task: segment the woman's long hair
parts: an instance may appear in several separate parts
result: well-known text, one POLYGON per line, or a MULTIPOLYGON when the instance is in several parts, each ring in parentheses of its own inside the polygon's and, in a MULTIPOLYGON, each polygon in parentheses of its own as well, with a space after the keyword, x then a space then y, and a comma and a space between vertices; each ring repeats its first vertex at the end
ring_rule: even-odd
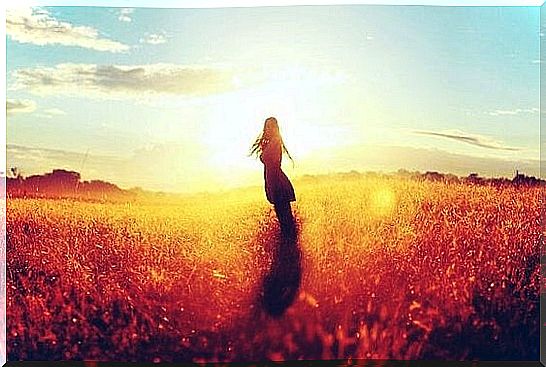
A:
POLYGON ((278 123, 275 117, 270 117, 265 120, 263 129, 260 133, 251 147, 249 156, 254 156, 259 157, 262 153, 264 145, 268 143, 272 138, 278 138, 280 142, 281 146, 282 152, 286 154, 294 165, 294 162, 283 141, 279 128, 278 123))

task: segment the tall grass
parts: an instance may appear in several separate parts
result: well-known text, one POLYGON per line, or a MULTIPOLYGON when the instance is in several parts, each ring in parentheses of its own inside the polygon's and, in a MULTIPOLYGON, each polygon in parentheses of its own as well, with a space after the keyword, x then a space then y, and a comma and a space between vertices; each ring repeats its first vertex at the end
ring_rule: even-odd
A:
POLYGON ((50 200, 14 199, 7 202, 7 291, 8 359, 70 359, 188 361, 345 358, 400 359, 537 359, 539 338, 539 245, 541 240, 540 201, 544 189, 507 187, 501 188, 392 179, 355 177, 338 180, 331 178, 295 182, 298 199, 293 208, 300 228, 299 242, 303 255, 302 281, 298 298, 281 319, 273 318, 262 310, 259 301, 263 277, 270 267, 279 226, 260 189, 239 190, 221 194, 200 195, 172 201, 150 200, 124 204, 50 200))

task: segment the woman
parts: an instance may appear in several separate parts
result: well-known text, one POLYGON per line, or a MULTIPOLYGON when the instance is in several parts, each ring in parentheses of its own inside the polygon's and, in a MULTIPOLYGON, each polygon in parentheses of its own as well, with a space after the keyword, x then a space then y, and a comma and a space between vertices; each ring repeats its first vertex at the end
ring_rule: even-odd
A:
POLYGON ((269 117, 265 121, 263 129, 251 148, 250 154, 258 156, 264 165, 265 190, 267 199, 273 205, 281 227, 281 233, 285 236, 291 236, 295 235, 295 224, 291 209, 290 203, 296 200, 293 186, 281 168, 282 153, 286 153, 292 161, 292 158, 287 150, 281 137, 277 120, 273 117, 269 117))

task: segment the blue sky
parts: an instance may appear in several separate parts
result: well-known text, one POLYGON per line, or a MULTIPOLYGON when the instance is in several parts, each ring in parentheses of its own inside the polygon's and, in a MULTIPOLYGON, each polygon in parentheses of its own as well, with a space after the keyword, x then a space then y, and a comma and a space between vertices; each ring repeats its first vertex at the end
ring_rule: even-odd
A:
POLYGON ((60 166, 81 171, 84 178, 106 179, 124 187, 139 186, 153 190, 183 191, 206 190, 259 183, 261 166, 246 156, 248 147, 268 115, 278 116, 285 140, 297 163, 286 167, 291 177, 311 173, 369 169, 391 171, 399 168, 442 171, 465 175, 475 170, 484 175, 511 176, 516 168, 538 176, 539 142, 539 7, 457 7, 348 5, 200 9, 106 8, 53 7, 7 13, 7 165, 19 167, 25 174, 40 173, 60 166))

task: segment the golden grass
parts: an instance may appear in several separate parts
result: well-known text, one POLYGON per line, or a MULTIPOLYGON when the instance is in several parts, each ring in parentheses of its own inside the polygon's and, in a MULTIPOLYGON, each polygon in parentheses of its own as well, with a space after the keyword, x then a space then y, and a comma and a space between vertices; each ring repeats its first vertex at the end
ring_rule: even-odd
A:
POLYGON ((298 200, 293 206, 300 228, 299 243, 303 254, 302 283, 295 303, 280 320, 269 317, 261 309, 258 301, 263 277, 271 265, 277 223, 260 187, 170 200, 143 200, 131 203, 92 203, 67 200, 14 199, 7 202, 8 322, 8 358, 13 359, 207 360, 240 360, 326 358, 385 358, 408 359, 431 358, 538 358, 538 320, 540 217, 541 188, 529 188, 476 186, 361 177, 338 179, 326 178, 295 181, 298 200))

